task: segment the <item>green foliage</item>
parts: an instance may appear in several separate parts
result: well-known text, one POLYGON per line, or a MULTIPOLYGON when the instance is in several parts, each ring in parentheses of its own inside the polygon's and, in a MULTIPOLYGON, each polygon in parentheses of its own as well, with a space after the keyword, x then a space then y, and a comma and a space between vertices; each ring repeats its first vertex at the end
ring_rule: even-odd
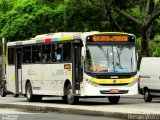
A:
POLYGON ((136 50, 139 55, 140 55, 141 51, 141 37, 140 37, 136 39, 136 50))
MULTIPOLYGON (((79 0, 61 0, 61 2, 57 0, 19 0, 15 1, 12 7, 8 7, 12 9, 6 9, 6 14, 2 14, 0 17, 0 24, 1 26, 0 31, 1 29, 0 38, 4 37, 8 40, 11 41, 27 39, 33 37, 38 34, 42 34, 47 33, 61 31, 87 31, 96 30, 105 31, 109 23, 106 21, 104 21, 102 9, 101 8, 97 6, 92 4, 89 0, 83 0, 85 1, 79 0)), ((11 6, 8 2, 7 4, 3 4, 2 7, 7 6, 11 6)), ((0 2, 4 1, 5 0, 0 0, 0 2)))
POLYGON ((37 0, 29 0, 31 1, 25 0, 20 0, 14 5, 13 9, 9 10, 6 14, 7 15, 2 16, 0 20, 5 22, 2 23, 5 23, 2 29, 1 30, 1 37, 3 36, 7 39, 11 41, 22 39, 26 39, 34 36, 38 34, 47 33, 51 31, 53 22, 52 20, 53 18, 53 10, 49 7, 45 5, 44 5, 37 0))
POLYGON ((156 57, 160 57, 160 35, 157 35, 154 39, 149 42, 150 49, 152 56, 156 57))
POLYGON ((4 13, 4 14, 13 8, 14 5, 17 0, 0 0, 0 13, 4 13))
MULTIPOLYGON (((108 13, 105 14, 106 10, 104 3, 109 7, 106 9, 111 9, 113 5, 129 14, 141 22, 144 18, 144 13, 146 6, 147 1, 141 0, 125 0, 127 1, 121 0, 0 0, 0 38, 5 37, 8 41, 23 40, 28 39, 35 36, 39 34, 51 33, 55 32, 64 31, 109 31, 113 30, 113 27, 109 20, 108 13)), ((133 33, 138 37, 137 42, 137 52, 141 54, 141 31, 140 27, 134 24, 115 12, 111 11, 113 19, 117 22, 124 32, 133 33)), ((149 43, 152 56, 160 56, 160 49, 156 41, 160 38, 158 36, 160 32, 159 25, 160 27, 160 19, 158 19, 153 23, 153 28, 150 39, 154 39, 149 43), (154 38, 155 36, 156 34, 156 38, 154 38)), ((154 0, 154 4, 157 4, 159 0, 154 0)))

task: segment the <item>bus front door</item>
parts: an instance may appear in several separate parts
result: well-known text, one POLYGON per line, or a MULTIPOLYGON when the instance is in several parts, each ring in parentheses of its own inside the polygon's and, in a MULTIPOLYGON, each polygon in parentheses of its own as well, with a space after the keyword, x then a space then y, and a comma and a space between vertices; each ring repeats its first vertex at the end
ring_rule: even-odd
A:
POLYGON ((73 43, 73 50, 72 48, 73 52, 72 62, 73 60, 72 64, 73 62, 72 72, 73 70, 72 74, 73 72, 72 77, 72 84, 73 94, 80 94, 80 89, 81 75, 82 71, 81 73, 81 67, 80 69, 81 65, 81 43, 79 42, 75 43, 73 43))
POLYGON ((16 48, 16 52, 15 57, 16 58, 15 61, 15 70, 16 68, 15 72, 16 70, 15 75, 16 73, 15 78, 16 76, 15 82, 16 92, 15 90, 16 93, 15 94, 17 95, 22 92, 22 69, 21 71, 22 65, 22 48, 16 48))

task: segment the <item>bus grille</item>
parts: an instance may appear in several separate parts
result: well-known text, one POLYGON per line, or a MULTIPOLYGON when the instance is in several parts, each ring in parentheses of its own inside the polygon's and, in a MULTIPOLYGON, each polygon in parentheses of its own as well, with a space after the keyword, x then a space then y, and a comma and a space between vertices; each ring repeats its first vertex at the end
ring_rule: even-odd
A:
POLYGON ((123 83, 121 84, 100 84, 98 85, 105 86, 125 86, 129 84, 130 83, 123 83))
POLYGON ((112 93, 108 90, 101 90, 100 93, 103 94, 127 94, 128 92, 128 90, 119 90, 119 92, 117 93, 112 93))

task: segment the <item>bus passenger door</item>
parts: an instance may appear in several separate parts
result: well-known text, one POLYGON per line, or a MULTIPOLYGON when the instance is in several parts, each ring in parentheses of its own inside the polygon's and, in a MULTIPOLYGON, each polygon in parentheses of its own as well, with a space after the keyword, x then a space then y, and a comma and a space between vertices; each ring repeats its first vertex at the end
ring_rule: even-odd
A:
POLYGON ((16 73, 15 78, 15 85, 16 89, 15 94, 21 93, 22 91, 22 69, 21 71, 22 65, 22 48, 16 48, 16 52, 15 57, 16 58, 15 61, 15 75, 16 73))
POLYGON ((81 68, 81 42, 82 41, 78 40, 73 43, 73 47, 72 52, 73 50, 72 63, 73 63, 72 70, 73 71, 72 74, 72 84, 73 94, 80 94, 80 83, 82 78, 81 77, 81 72, 82 74, 81 70, 80 66, 81 68))

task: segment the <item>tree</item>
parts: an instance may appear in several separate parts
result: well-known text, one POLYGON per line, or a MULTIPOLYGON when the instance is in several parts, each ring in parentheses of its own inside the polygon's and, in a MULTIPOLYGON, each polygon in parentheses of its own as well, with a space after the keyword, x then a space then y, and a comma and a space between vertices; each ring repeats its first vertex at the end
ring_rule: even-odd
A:
POLYGON ((99 6, 103 9, 105 18, 108 19, 108 20, 110 24, 110 31, 128 31, 132 33, 133 33, 137 34, 135 35, 142 38, 141 43, 142 48, 141 51, 141 55, 144 56, 150 56, 149 44, 149 40, 154 38, 155 34, 156 36, 156 30, 157 32, 159 31, 156 27, 157 24, 156 21, 160 14, 160 0, 148 0, 144 1, 134 0, 125 0, 127 1, 121 0, 100 0, 102 1, 96 0, 89 0, 91 1, 98 6, 99 6))
MULTIPOLYGON (((107 20, 103 22, 102 9, 94 5, 88 0, 34 0, 16 0, 12 6, 13 7, 9 7, 10 5, 2 3, 2 7, 8 9, 4 10, 2 10, 6 13, 0 16, 0 28, 1 32, 0 33, 0 37, 4 37, 9 40, 11 41, 27 39, 35 36, 38 34, 43 34, 52 32, 75 31, 80 31, 103 30, 107 28, 105 27, 108 23, 107 20)), ((0 0, 0 4, 1 2, 2 1, 7 1, 5 0, 0 0)))
POLYGON ((153 25, 156 20, 160 15, 160 0, 156 1, 152 0, 147 0, 146 5, 146 9, 144 11, 144 16, 142 20, 141 21, 137 19, 125 12, 116 7, 113 7, 113 10, 117 13, 126 18, 137 25, 138 26, 140 26, 141 31, 142 41, 141 39, 142 50, 141 52, 142 56, 150 56, 149 46, 149 42, 147 41, 149 41, 152 30, 153 25))
POLYGON ((32 1, 24 0, 17 0, 13 6, 13 8, 9 10, 7 10, 5 14, 0 18, 0 24, 2 21, 3 25, 1 27, 1 31, 0 36, 3 37, 4 37, 10 41, 21 40, 30 38, 36 36, 37 34, 41 34, 48 33, 52 31, 54 27, 53 26, 53 18, 54 14, 53 10, 49 7, 45 5, 43 5, 43 3, 38 0, 30 0, 32 1))
MULTIPOLYGON (((142 48, 141 52, 142 56, 150 56, 149 45, 149 41, 154 38, 154 36, 160 32, 159 25, 160 25, 160 21, 157 20, 160 14, 160 0, 141 0, 143 1, 137 0, 104 0, 0 0, 0 38, 3 37, 11 41, 27 39, 35 36, 38 34, 43 34, 52 32, 75 31, 93 31, 97 30, 102 31, 123 31, 133 33, 138 37, 142 38, 141 42, 142 48)), ((153 53, 155 49, 152 49, 151 53, 153 53)))

